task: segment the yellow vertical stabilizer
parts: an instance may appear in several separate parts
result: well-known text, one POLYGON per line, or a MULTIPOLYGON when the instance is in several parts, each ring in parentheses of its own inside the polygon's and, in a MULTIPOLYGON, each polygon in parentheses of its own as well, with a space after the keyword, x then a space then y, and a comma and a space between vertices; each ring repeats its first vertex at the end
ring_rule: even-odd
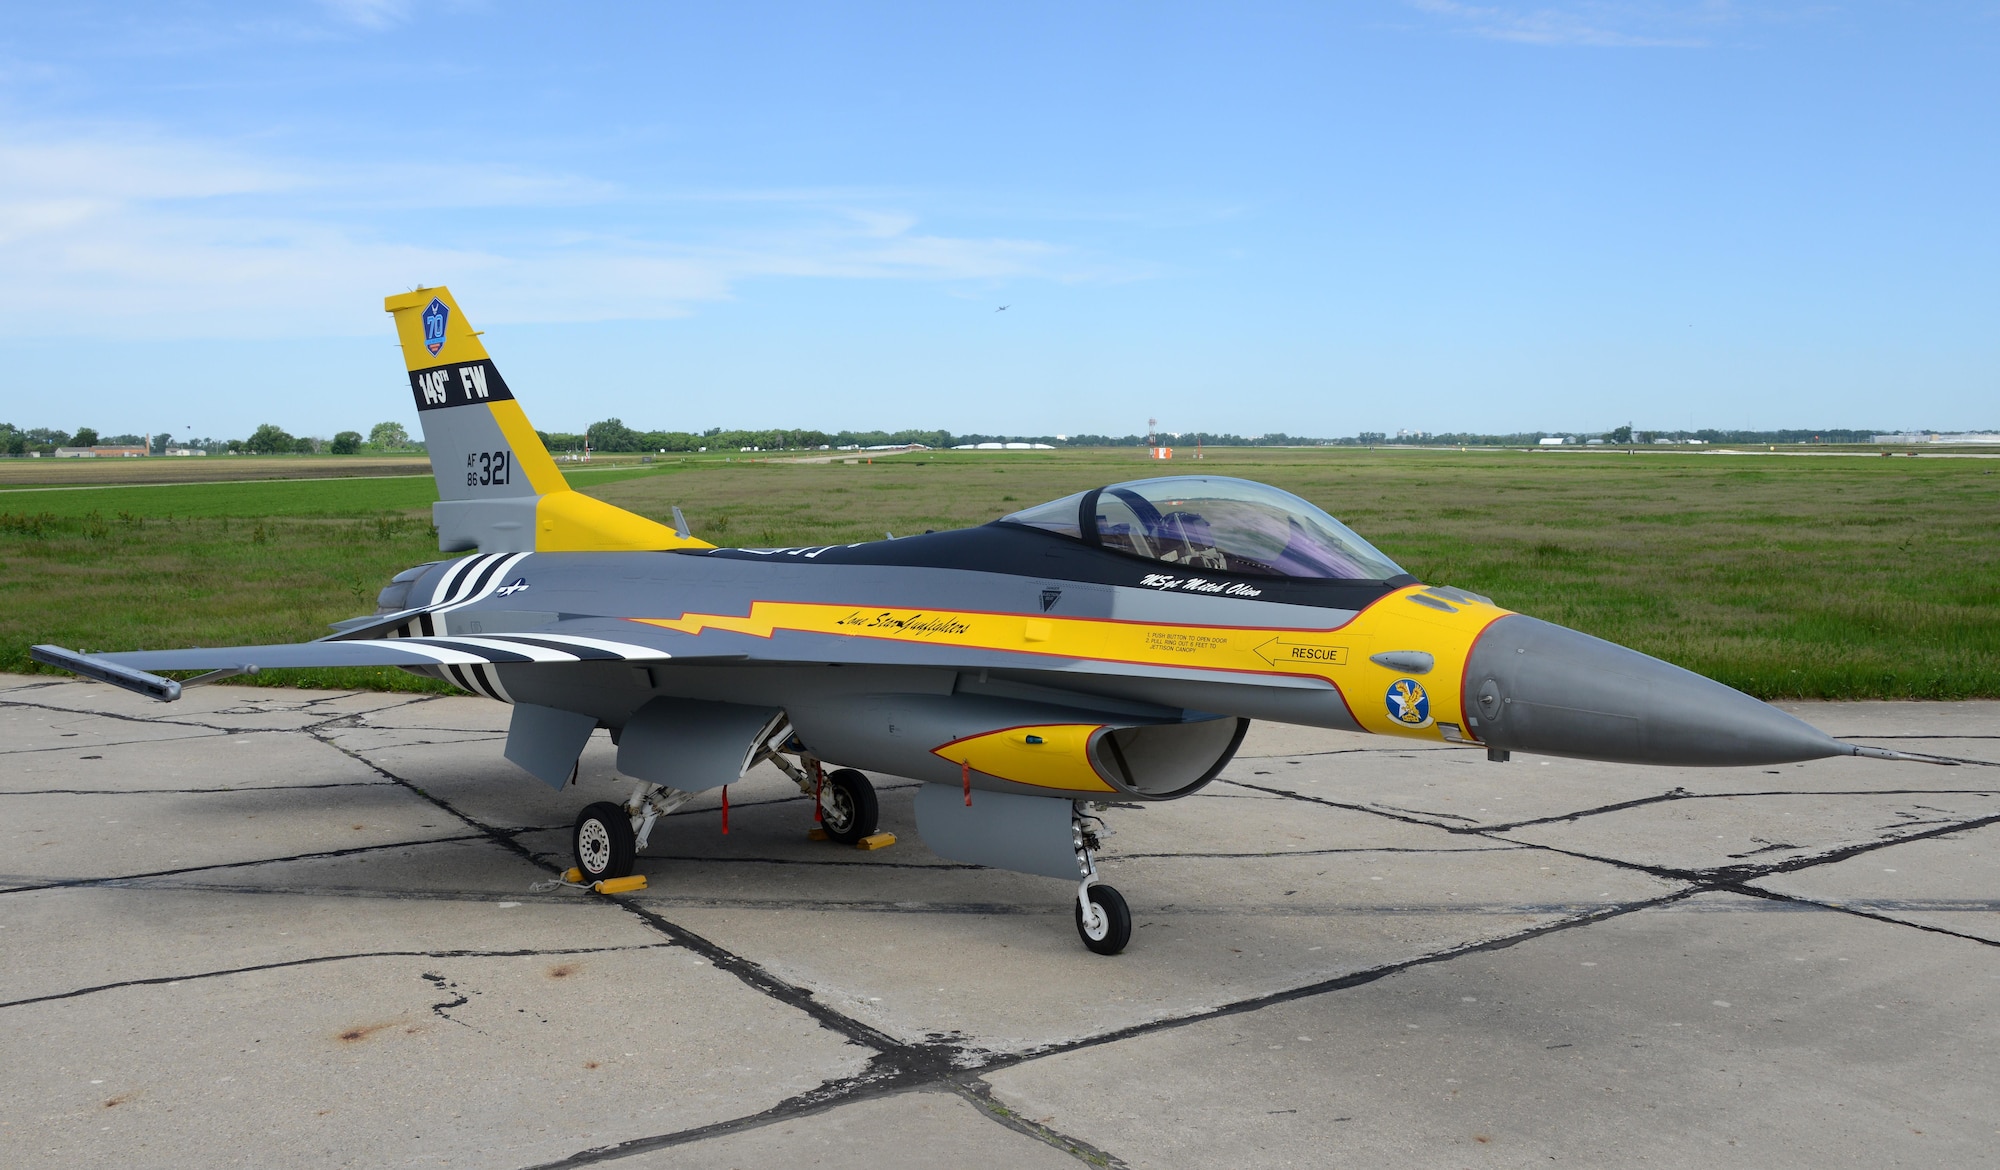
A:
POLYGON ((657 522, 571 490, 448 289, 437 286, 386 297, 384 309, 393 315, 441 500, 433 507, 441 550, 477 549, 483 552, 554 551, 631 551, 713 547, 657 522))

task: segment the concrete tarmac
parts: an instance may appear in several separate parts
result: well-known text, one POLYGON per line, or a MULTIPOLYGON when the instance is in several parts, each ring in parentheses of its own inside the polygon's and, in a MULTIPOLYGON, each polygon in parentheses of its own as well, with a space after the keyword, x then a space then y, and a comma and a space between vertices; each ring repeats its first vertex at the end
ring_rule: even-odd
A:
MULTIPOLYGON (((878 776, 890 849, 867 853, 809 841, 810 804, 768 767, 732 787, 728 835, 712 797, 662 823, 640 864, 650 888, 619 899, 529 889, 569 864, 569 821, 586 802, 623 797, 603 735, 592 742, 578 787, 555 793, 500 758, 507 709, 487 700, 212 687, 169 706, 81 682, 0 675, 0 1166, 234 1166, 1030 1167, 2000 1166, 2000 768, 1839 759, 1765 769, 1648 769, 1420 746, 1362 736, 1259 724, 1220 780, 1189 800, 1112 810, 1104 874, 1130 899, 1137 929, 1123 956, 1092 956, 1076 939, 1066 883, 944 863, 916 838, 909 782, 878 776)), ((1905 750, 2000 762, 2000 702, 1786 704, 1835 736, 1905 750)))

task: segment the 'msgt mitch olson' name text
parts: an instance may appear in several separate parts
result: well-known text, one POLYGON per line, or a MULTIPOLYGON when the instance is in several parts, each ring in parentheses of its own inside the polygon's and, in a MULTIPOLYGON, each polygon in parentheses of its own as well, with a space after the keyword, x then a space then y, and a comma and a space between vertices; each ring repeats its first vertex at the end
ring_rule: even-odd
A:
POLYGON ((1141 585, 1163 591, 1172 590, 1238 597, 1254 598, 1261 595, 1262 590, 1248 584, 1212 581, 1200 578, 1180 578, 1165 574, 1148 574, 1141 579, 1141 585))

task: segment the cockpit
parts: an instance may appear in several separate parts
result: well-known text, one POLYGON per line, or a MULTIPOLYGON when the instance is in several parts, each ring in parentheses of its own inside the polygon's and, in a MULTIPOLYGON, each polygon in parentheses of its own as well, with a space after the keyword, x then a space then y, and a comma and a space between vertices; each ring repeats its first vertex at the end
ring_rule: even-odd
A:
POLYGON ((1379 582, 1406 574, 1395 563, 1333 517, 1296 495, 1253 481, 1221 476, 1173 476, 1125 482, 1079 493, 1005 516, 999 522, 1039 529, 1102 548, 1180 568, 1273 577, 1379 582))

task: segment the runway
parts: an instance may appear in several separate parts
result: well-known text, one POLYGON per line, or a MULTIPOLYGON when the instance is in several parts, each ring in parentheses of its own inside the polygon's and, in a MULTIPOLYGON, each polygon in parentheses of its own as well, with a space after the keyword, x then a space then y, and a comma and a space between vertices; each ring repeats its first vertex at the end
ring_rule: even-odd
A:
MULTIPOLYGON (((1115 959, 1082 949, 1064 883, 941 862, 916 837, 910 783, 877 776, 893 848, 867 853, 809 841, 810 804, 768 767, 731 788, 727 836, 712 794, 661 825, 640 865, 650 888, 618 899, 529 889, 568 864, 569 821, 587 801, 624 796, 600 732, 574 789, 557 794, 500 758, 507 708, 483 699, 211 687, 164 706, 104 686, 0 675, 0 1157, 0 1166, 300 1165, 1005 1167, 1976 1166, 2000 1163, 2000 768, 1842 759, 1766 768, 1691 770, 1581 764, 1259 724, 1219 781, 1189 800, 1112 809, 1104 875, 1132 902, 1133 942, 1115 959)), ((1782 704, 1836 736, 1900 750, 2000 761, 2000 702, 1782 704)))

